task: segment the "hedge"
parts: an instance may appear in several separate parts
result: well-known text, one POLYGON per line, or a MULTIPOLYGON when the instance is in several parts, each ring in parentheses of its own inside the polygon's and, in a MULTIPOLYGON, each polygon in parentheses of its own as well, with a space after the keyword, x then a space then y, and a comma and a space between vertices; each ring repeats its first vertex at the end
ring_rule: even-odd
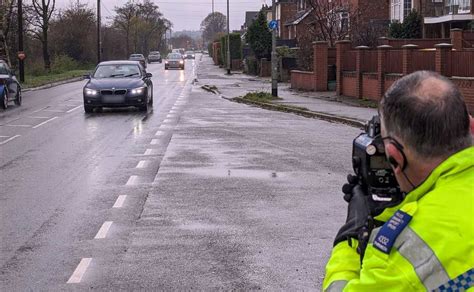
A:
MULTIPOLYGON (((229 37, 230 37, 230 46, 231 60, 240 59, 242 59, 242 46, 241 35, 238 33, 231 33, 229 37)), ((223 36, 220 40, 221 44, 221 57, 223 61, 224 66, 226 67, 227 65, 227 36, 223 36)))

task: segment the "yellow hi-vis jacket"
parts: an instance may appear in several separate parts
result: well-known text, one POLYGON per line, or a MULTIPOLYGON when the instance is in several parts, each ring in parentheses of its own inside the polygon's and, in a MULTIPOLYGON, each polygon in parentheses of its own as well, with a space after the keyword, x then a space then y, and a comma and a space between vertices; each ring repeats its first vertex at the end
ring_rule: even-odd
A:
POLYGON ((353 241, 352 248, 347 242, 341 242, 334 247, 326 269, 326 274, 323 284, 323 291, 474 291, 474 146, 453 155, 437 167, 421 185, 409 193, 401 204, 394 208, 386 209, 377 219, 386 224, 372 231, 362 264, 359 255, 356 251, 357 242, 353 241))

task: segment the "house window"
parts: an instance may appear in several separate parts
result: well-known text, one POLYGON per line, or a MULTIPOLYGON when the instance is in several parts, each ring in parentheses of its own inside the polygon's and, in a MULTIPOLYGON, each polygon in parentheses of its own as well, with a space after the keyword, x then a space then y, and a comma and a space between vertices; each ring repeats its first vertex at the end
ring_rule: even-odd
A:
POLYGON ((472 12, 471 11, 471 0, 447 0, 446 3, 447 9, 448 7, 449 14, 468 13, 472 12))
POLYGON ((391 7, 390 5, 391 13, 391 20, 394 21, 402 22, 403 20, 403 15, 401 15, 402 7, 402 5, 401 0, 391 0, 391 7))
POLYGON ((404 17, 405 17, 411 12, 412 8, 412 0, 404 0, 404 7, 403 9, 404 13, 404 17))
POLYGON ((305 10, 307 8, 306 4, 306 0, 298 0, 298 10, 305 10))

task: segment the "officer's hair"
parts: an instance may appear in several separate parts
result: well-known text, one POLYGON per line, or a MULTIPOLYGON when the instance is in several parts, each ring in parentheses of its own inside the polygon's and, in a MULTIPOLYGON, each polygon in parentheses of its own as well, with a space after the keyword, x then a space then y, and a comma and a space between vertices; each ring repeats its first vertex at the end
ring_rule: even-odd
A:
POLYGON ((402 139, 403 143, 423 158, 447 157, 473 145, 470 130, 470 120, 468 111, 462 95, 459 90, 449 79, 431 71, 418 71, 402 78, 393 84, 385 94, 381 101, 379 108, 388 136, 396 136, 402 139))

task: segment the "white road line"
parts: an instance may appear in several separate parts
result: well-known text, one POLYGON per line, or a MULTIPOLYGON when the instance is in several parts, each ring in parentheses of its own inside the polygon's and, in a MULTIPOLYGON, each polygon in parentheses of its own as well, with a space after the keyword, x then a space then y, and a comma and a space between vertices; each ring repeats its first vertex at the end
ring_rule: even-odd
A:
POLYGON ((169 114, 170 112, 170 114, 174 114, 178 111, 174 110, 170 110, 169 114))
POLYGON ((8 124, 3 126, 12 127, 32 127, 32 125, 18 125, 12 124, 8 124))
POLYGON ((177 116, 173 114, 168 114, 166 118, 169 119, 174 118, 177 116))
POLYGON ((59 117, 54 117, 37 125, 32 128, 35 129, 41 126, 54 120, 58 118, 59 117))
POLYGON ((163 124, 161 125, 160 125, 159 129, 168 129, 173 128, 169 125, 165 125, 163 124))
POLYGON ((160 136, 164 135, 164 132, 160 130, 158 130, 155 135, 156 136, 160 136))
MULTIPOLYGON (((0 145, 3 145, 21 136, 22 135, 16 135, 4 141, 0 142, 0 145)), ((6 136, 1 136, 4 137, 6 136)))
POLYGON ((104 239, 106 236, 109 230, 113 223, 112 221, 107 221, 103 223, 103 224, 94 238, 95 239, 104 239))
POLYGON ((148 163, 148 161, 141 161, 137 164, 136 168, 145 168, 148 163))
POLYGON ((170 123, 171 121, 171 119, 168 119, 168 118, 164 120, 163 123, 170 123))
POLYGON ((153 153, 153 149, 147 149, 144 154, 145 155, 152 155, 153 153))
POLYGON ((157 139, 152 139, 150 143, 151 145, 155 145, 159 144, 159 140, 157 139))
POLYGON ((137 179, 138 181, 138 176, 133 175, 132 177, 131 175, 126 184, 127 186, 136 184, 137 179))
POLYGON ((76 107, 67 111, 66 113, 70 113, 84 106, 82 105, 80 105, 76 107))
POLYGON ((127 198, 127 195, 120 195, 117 199, 114 205, 113 204, 113 208, 122 208, 126 198, 127 198))
POLYGON ((0 134, 0 138, 7 138, 11 136, 1 136, 0 134))
POLYGON ((63 113, 66 111, 54 110, 44 110, 42 111, 48 112, 63 113))
POLYGON ((31 116, 27 118, 38 119, 48 119, 51 117, 41 117, 37 116, 39 117, 35 116, 31 116))
POLYGON ((47 108, 47 107, 48 106, 44 107, 35 111, 32 112, 35 113, 42 111, 47 108))
POLYGON ((84 275, 92 260, 92 258, 83 258, 67 282, 69 284, 76 284, 81 282, 82 278, 84 275))

